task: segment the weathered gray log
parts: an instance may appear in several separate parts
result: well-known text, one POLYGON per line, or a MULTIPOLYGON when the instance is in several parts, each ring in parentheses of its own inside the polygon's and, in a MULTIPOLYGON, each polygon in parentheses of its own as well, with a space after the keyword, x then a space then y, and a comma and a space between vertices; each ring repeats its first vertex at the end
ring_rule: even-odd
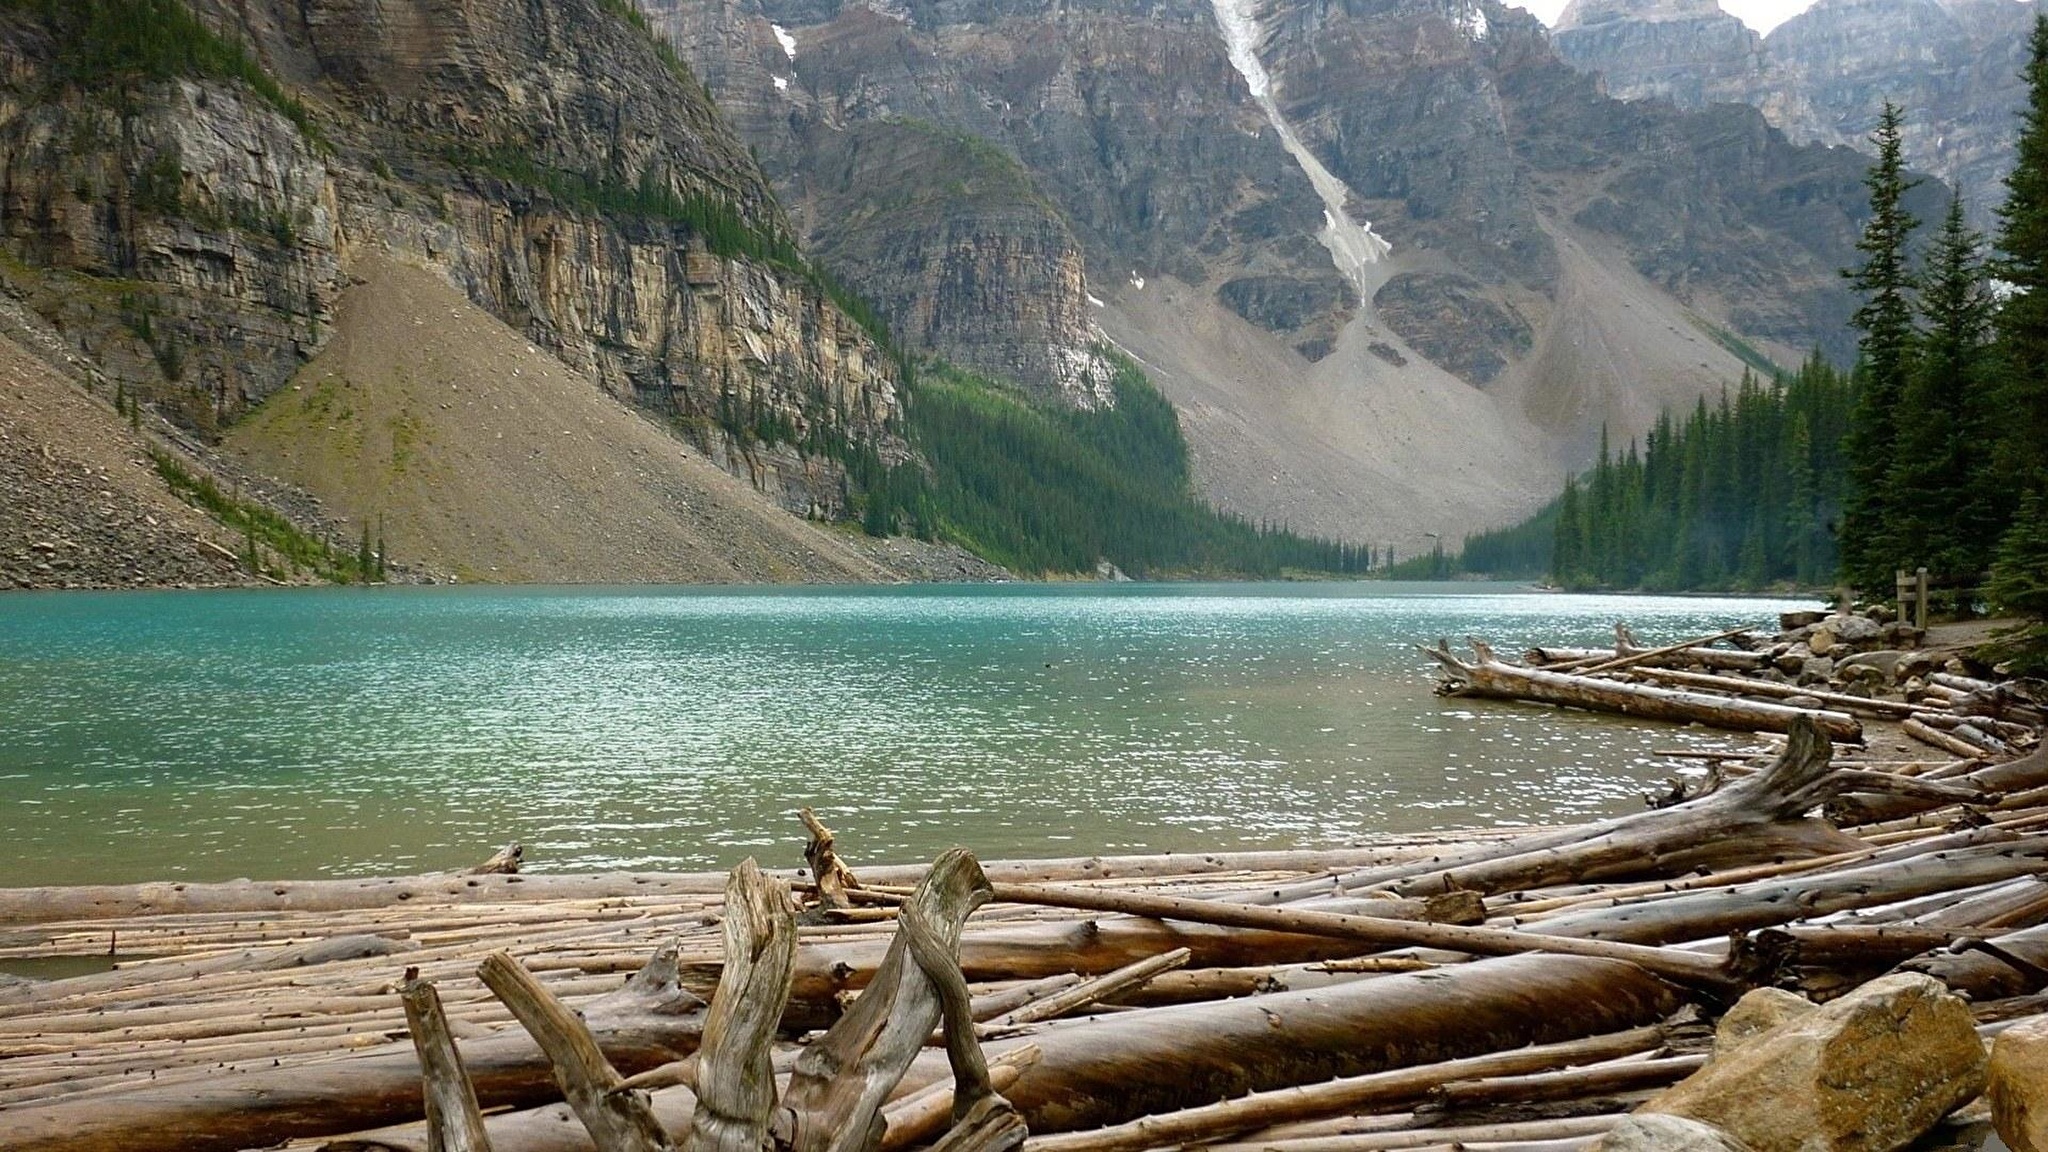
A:
POLYGON ((1937 852, 1871 866, 1752 883, 1721 890, 1706 890, 1547 917, 1538 922, 1541 932, 1552 935, 1649 944, 1679 943, 1769 927, 1836 911, 1880 905, 1919 896, 2048 872, 2048 836, 2035 836, 2008 843, 1994 843, 1937 852))
POLYGON ((1655 1049, 1664 1042, 1665 1029, 1653 1026, 1615 1033, 1268 1091, 1170 1113, 1151 1115, 1114 1126, 1036 1137, 1027 1142, 1031 1152, 1131 1152, 1222 1139, 1278 1125, 1406 1107, 1423 1101, 1444 1084, 1484 1077, 1515 1076, 1622 1058, 1655 1049))
POLYGON ((549 1058, 555 1082, 600 1152, 670 1152, 671 1145, 643 1092, 625 1087, 620 1073, 610 1064, 585 1023, 506 952, 489 954, 478 970, 479 978, 513 1014, 549 1058))
MULTIPOLYGON (((1800 825, 1805 812, 1862 784, 1862 778, 1842 774, 1831 767, 1832 747, 1822 723, 1802 717, 1793 726, 1780 757, 1767 768, 1686 802, 1590 825, 1577 839, 1544 833, 1525 842, 1510 841, 1481 857, 1468 856, 1446 868, 1411 867, 1379 870, 1378 886, 1410 897, 1463 888, 1490 894, 1585 881, 1644 878, 1670 874, 1675 861, 1697 862, 1700 844, 1726 845, 1738 852, 1765 833, 1800 825)), ((1862 843, 1812 824, 1801 829, 1815 838, 1813 856, 1861 848, 1862 843)))
POLYGON ((679 1145, 683 1152, 758 1152, 766 1146, 777 1094, 770 1046, 783 1015, 792 982, 797 933, 788 884, 765 877, 750 858, 733 870, 726 897, 723 930, 725 964, 706 1019, 693 1088, 699 1100, 687 1135, 679 1145))
POLYGON ((836 835, 818 819, 811 808, 805 806, 797 813, 811 836, 803 852, 821 905, 829 909, 842 909, 851 906, 849 891, 860 888, 860 881, 836 853, 836 835))
POLYGON ((1525 662, 1533 666, 1571 664, 1586 667, 1617 657, 1644 656, 1638 667, 1685 667, 1695 665, 1730 671, 1753 671, 1763 668, 1769 660, 1764 653, 1706 647, 1689 644, 1652 656, 1637 643, 1625 624, 1618 622, 1615 627, 1615 646, 1610 650, 1549 647, 1542 646, 1529 649, 1525 654, 1525 662))
POLYGON ((1930 707, 1897 701, 1855 696, 1815 689, 1811 687, 1758 679, 1697 673, 1682 670, 1645 667, 1633 670, 1635 675, 1660 682, 1740 694, 1748 694, 1780 698, 1805 697, 1816 700, 1837 710, 1854 713, 1859 711, 1886 718, 1902 719, 1936 711, 1930 707))
POLYGON ((518 873, 523 863, 524 849, 520 843, 514 842, 503 847, 479 865, 466 871, 466 875, 508 875, 518 873))
MULTIPOLYGON (((1250 1111, 1237 1122, 1210 1129, 1210 1114, 1182 1118, 1190 1131, 1217 1135, 1272 1123, 1271 1100, 1242 1104, 1244 1093, 1286 1089, 1289 1100, 1305 1094, 1334 1116, 1350 1108, 1414 1098, 1443 1080, 1498 1071, 1531 1071, 1641 1051, 1659 1041, 1639 1032, 1613 1041, 1619 1049, 1582 1050, 1567 1056, 1510 1051, 1640 1028, 1665 1019, 1681 1002, 1671 988, 1628 964, 1574 957, 1536 956, 1481 960, 1428 973, 1395 975, 1310 991, 1133 1012, 1047 1027, 1030 1038, 1043 1055, 1008 1094, 1041 1144, 1049 1133, 1073 1132, 1077 1152, 1104 1134, 1084 1130, 1226 1101, 1250 1111), (1379 1073, 1386 1079, 1341 1086, 1324 1082, 1379 1073), (1487 1057, 1477 1072, 1446 1062, 1487 1057)), ((1159 1136, 1132 1124, 1105 1148, 1131 1150, 1175 1143, 1182 1135, 1159 1136)), ((943 1065, 927 1056, 905 1081, 927 1082, 943 1075, 943 1065)))
MULTIPOLYGON (((990 1043, 993 1062, 1026 1045, 1040 1049, 1039 1059, 1005 1093, 1035 1133, 1106 1124, 1266 1090, 1495 1053, 1514 1059, 1525 1045, 1556 1043, 1654 1025, 1683 1002, 1674 988, 1628 964, 1571 957, 1531 957, 1480 960, 1421 974, 1404 974, 1316 989, 1045 1024, 1031 1038, 990 1043)), ((588 1143, 559 1107, 486 1119, 497 1152, 589 1152, 588 1143)), ((949 1059, 928 1049, 917 1057, 903 1081, 901 1099, 953 1079, 949 1059)), ((337 1145, 333 1152, 359 1152, 364 1148, 425 1152, 415 1125, 385 1133, 364 1133, 367 1144, 337 1145)), ((683 1087, 654 1093, 654 1108, 674 1132, 686 1127, 693 1098, 683 1087)), ((1609 1058, 1656 1045, 1661 1032, 1634 1033, 1617 1052, 1605 1046, 1584 1050, 1560 1063, 1609 1058)), ((1504 1072, 1562 1066, 1540 1062, 1499 1066, 1504 1072)))
MULTIPOLYGON (((715 896, 724 890, 727 872, 535 874, 469 876, 441 873, 409 876, 328 880, 244 880, 215 883, 153 882, 135 884, 0 888, 0 926, 92 919, 227 912, 335 911, 411 905, 488 903, 616 897, 715 896)), ((1257 871, 1357 868, 1422 854, 1423 848, 1405 843, 1337 849, 1102 856, 987 862, 983 868, 992 878, 1026 883, 1257 871)), ((927 864, 864 867, 865 884, 915 884, 928 872, 927 864)), ((772 871, 777 878, 796 879, 794 872, 772 871)))
POLYGON ((1448 678, 1438 687, 1441 694, 1533 702, 1748 732, 1788 732, 1794 721, 1805 716, 1821 726, 1833 740, 1861 741, 1861 724, 1846 713, 1806 709, 1512 665, 1495 660, 1485 643, 1472 642, 1477 658, 1469 663, 1453 655, 1446 645, 1421 649, 1444 668, 1448 678))
POLYGON ((1944 982, 1951 990, 1976 1002, 2034 994, 2048 987, 2044 972, 2048 972, 2048 926, 2038 926, 1987 938, 1988 949, 1952 946, 1929 952, 1900 964, 1900 970, 1924 973, 1944 982))
POLYGON ((1024 1025, 1055 1018, 1074 1010, 1140 986, 1157 976, 1185 965, 1191 954, 1185 947, 1158 956, 1142 960, 1018 1008, 988 1021, 991 1027, 1024 1025))
POLYGON ((400 991, 410 1035, 421 1065, 426 1124, 433 1136, 435 1152, 492 1152, 476 1096, 457 1049, 437 992, 431 983, 419 979, 417 969, 408 969, 400 991))
MULTIPOLYGON (((955 1110, 956 1084, 940 1082, 893 1102, 884 1110, 885 1129, 879 1152, 896 1152, 929 1139, 948 1128, 955 1110)), ((1041 1051, 1035 1046, 1028 1045, 1007 1051, 987 1062, 991 1089, 998 1094, 1011 1088, 1024 1069, 1037 1062, 1041 1051)))
MULTIPOLYGON (((877 1145, 883 1136, 882 1106, 943 1014, 942 988, 927 966, 953 962, 965 917, 990 898, 990 886, 971 854, 956 848, 943 855, 903 907, 897 933, 871 983, 840 1020, 800 1056, 783 1104, 791 1118, 790 1147, 796 1152, 862 1152, 877 1145)), ((959 1015, 972 1047, 971 1013, 961 979, 959 1015)), ((948 1056, 958 1063, 964 1056, 949 1032, 948 1056)), ((985 1065, 979 1076, 986 1083, 985 1065)))
MULTIPOLYGON (((234 1152, 300 1136, 316 1136, 406 1122, 424 1114, 418 1059, 412 1051, 384 1051, 340 1058, 314 1065, 245 1072, 227 1071, 206 1080, 0 1112, 0 1147, 13 1152, 96 1152, 133 1146, 141 1132, 155 1152, 234 1152)), ((635 1072, 679 1060, 697 1049, 703 1021, 703 1002, 679 985, 676 948, 666 945, 624 988, 581 1005, 585 1021, 613 1066, 635 1072)), ((464 1062, 482 1107, 529 1107, 556 1098, 547 1060, 529 1035, 510 1030, 464 1044, 464 1062)))
MULTIPOLYGON (((2038 749, 2018 759, 1978 767, 1964 774, 1946 778, 1944 782, 1964 785, 1996 798, 2048 785, 2048 749, 2038 749)), ((1893 794, 1846 796, 1830 802, 1827 808, 1828 818, 1840 826, 1864 825, 1899 819, 1942 806, 1941 802, 1924 797, 1893 794)))
POLYGON ((1383 948, 1426 947, 1486 956, 1507 956, 1535 952, 1619 960, 1634 964, 1659 976, 1698 987, 1724 991, 1730 983, 1717 962, 1677 951, 1587 939, 1571 939, 1530 932, 1398 921, 1293 908, 1279 908, 1073 886, 1003 884, 995 887, 996 898, 1004 902, 1126 913, 1131 915, 1326 936, 1352 940, 1383 948))
MULTIPOLYGON (((1353 940, 1276 931, 1249 931, 1204 924, 1118 917, 1006 927, 977 928, 963 937, 958 958, 966 978, 973 981, 1044 978, 1072 974, 1099 975, 1181 947, 1190 950, 1190 966, 1233 967, 1269 963, 1295 963, 1353 957, 1373 946, 1353 940)), ((889 952, 890 942, 871 939, 805 946, 798 951, 796 978, 784 1027, 792 1029, 822 1028, 836 1019, 839 994, 866 987, 889 952)), ((1428 911, 1427 901, 1354 898, 1317 905, 1325 909, 1370 910, 1376 917, 1419 919, 1428 911)), ((685 976, 706 984, 716 977, 715 969, 695 967, 685 976)))

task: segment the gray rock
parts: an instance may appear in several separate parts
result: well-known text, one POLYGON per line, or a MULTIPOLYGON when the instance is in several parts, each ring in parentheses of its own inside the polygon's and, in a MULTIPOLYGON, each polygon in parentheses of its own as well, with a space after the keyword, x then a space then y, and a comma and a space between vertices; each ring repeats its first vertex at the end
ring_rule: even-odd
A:
POLYGON ((1749 1147, 1722 1130, 1701 1121, 1658 1113, 1638 1113, 1628 1116, 1592 1147, 1600 1152, 1751 1152, 1749 1147))

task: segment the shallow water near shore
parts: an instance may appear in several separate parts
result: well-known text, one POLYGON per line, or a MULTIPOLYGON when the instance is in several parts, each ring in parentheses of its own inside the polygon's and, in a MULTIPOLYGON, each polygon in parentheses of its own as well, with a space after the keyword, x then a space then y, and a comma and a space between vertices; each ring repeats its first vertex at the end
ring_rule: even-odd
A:
POLYGON ((1771 619, 1789 600, 1560 596, 1502 585, 1301 585, 933 586, 868 589, 430 588, 27 594, 0 597, 0 885, 398 873, 465 866, 518 839, 536 871, 720 868, 750 854, 780 866, 800 863, 796 806, 815 805, 854 861, 911 861, 963 842, 987 858, 1334 845, 1366 833, 1576 819, 1636 809, 1675 769, 1654 748, 1728 745, 1730 735, 1523 706, 1439 699, 1416 641, 1479 635, 1514 653, 1531 642, 1608 644, 1617 618, 1651 644, 1771 619))

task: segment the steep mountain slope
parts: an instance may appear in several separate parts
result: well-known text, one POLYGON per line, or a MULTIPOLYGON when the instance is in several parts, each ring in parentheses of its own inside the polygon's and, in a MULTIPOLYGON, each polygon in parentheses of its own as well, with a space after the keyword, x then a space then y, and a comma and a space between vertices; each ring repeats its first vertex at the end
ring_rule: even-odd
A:
POLYGON ((584 376, 536 348, 432 273, 368 255, 354 264, 355 281, 338 300, 332 337, 294 379, 230 432, 225 445, 250 467, 297 483, 356 522, 376 522, 394 554, 470 580, 564 582, 870 582, 901 575, 869 558, 848 535, 797 519, 648 420, 609 399, 584 376))
POLYGON ((0 588, 109 587, 168 584, 238 584, 254 582, 234 559, 241 541, 173 494, 150 459, 151 442, 114 412, 104 397, 96 399, 14 338, 30 336, 0 308, 0 495, 0 588))
POLYGON ((1904 107, 1906 155, 1913 166, 1960 185, 1975 219, 1985 223, 2003 197, 2002 178, 2010 168, 2014 118, 2022 96, 2020 75, 2027 32, 2042 6, 2038 0, 1821 0, 1761 38, 1712 0, 1574 0, 1560 18, 1553 37, 1560 55, 1575 66, 1600 76, 1609 94, 1625 99, 1664 98, 1688 109, 1715 102, 1751 103, 1793 140, 1865 148, 1883 99, 1904 107))
POLYGON ((844 478, 759 443, 763 426, 869 447, 889 458, 903 455, 895 363, 800 256, 766 180, 684 67, 614 0, 265 0, 234 2, 9 0, 0 6, 0 48, 9 60, 0 120, 0 280, 133 391, 208 436, 282 385, 333 336, 336 303, 358 258, 385 249, 439 268, 476 302, 617 396, 656 410, 796 512, 843 512, 844 478))
POLYGON ((1028 365, 1022 349, 1051 333, 1077 364, 1090 337, 1068 318, 1083 316, 1141 359, 1181 408, 1202 490, 1240 514, 1354 540, 1394 541, 1404 551, 1526 511, 1591 452, 1603 423, 1625 437, 1663 408, 1734 383, 1743 368, 1727 328, 1788 359, 1817 342, 1840 348, 1849 302, 1835 273, 1850 254, 1861 195, 1855 157, 1789 146, 1754 113, 1651 112, 1611 100, 1559 61, 1535 20, 1485 0, 1350 0, 1342 3, 1046 0, 642 0, 759 152, 811 243, 933 347, 980 346, 983 364, 1005 361, 993 331, 1032 331, 1007 358, 1020 384, 1086 404, 1088 389, 1028 365), (981 142, 955 151, 1014 163, 1034 244, 951 163, 896 164, 884 181, 822 178, 845 169, 829 159, 934 128, 981 142), (958 277, 913 274, 936 246, 959 256, 958 277), (1060 251, 1029 275, 1004 253, 1060 251))

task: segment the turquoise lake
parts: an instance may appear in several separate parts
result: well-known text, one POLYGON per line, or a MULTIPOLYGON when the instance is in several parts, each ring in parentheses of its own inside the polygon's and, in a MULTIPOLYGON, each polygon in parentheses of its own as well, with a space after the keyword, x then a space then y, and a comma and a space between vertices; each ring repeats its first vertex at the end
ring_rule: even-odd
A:
POLYGON ((781 866, 799 863, 798 805, 816 806, 853 862, 911 861, 963 843, 987 858, 1336 844, 1376 831, 1558 820, 1631 810, 1677 768, 1653 749, 1729 743, 1723 734, 1529 707, 1439 699, 1413 642, 1477 634, 1512 653, 1533 642, 1606 643, 1620 618, 1645 642, 1667 642, 1773 616, 1796 602, 1554 595, 1490 585, 1032 585, 863 589, 457 588, 14 594, 0 596, 0 885, 395 873, 465 866, 518 839, 533 870, 712 869, 751 855, 781 866))

